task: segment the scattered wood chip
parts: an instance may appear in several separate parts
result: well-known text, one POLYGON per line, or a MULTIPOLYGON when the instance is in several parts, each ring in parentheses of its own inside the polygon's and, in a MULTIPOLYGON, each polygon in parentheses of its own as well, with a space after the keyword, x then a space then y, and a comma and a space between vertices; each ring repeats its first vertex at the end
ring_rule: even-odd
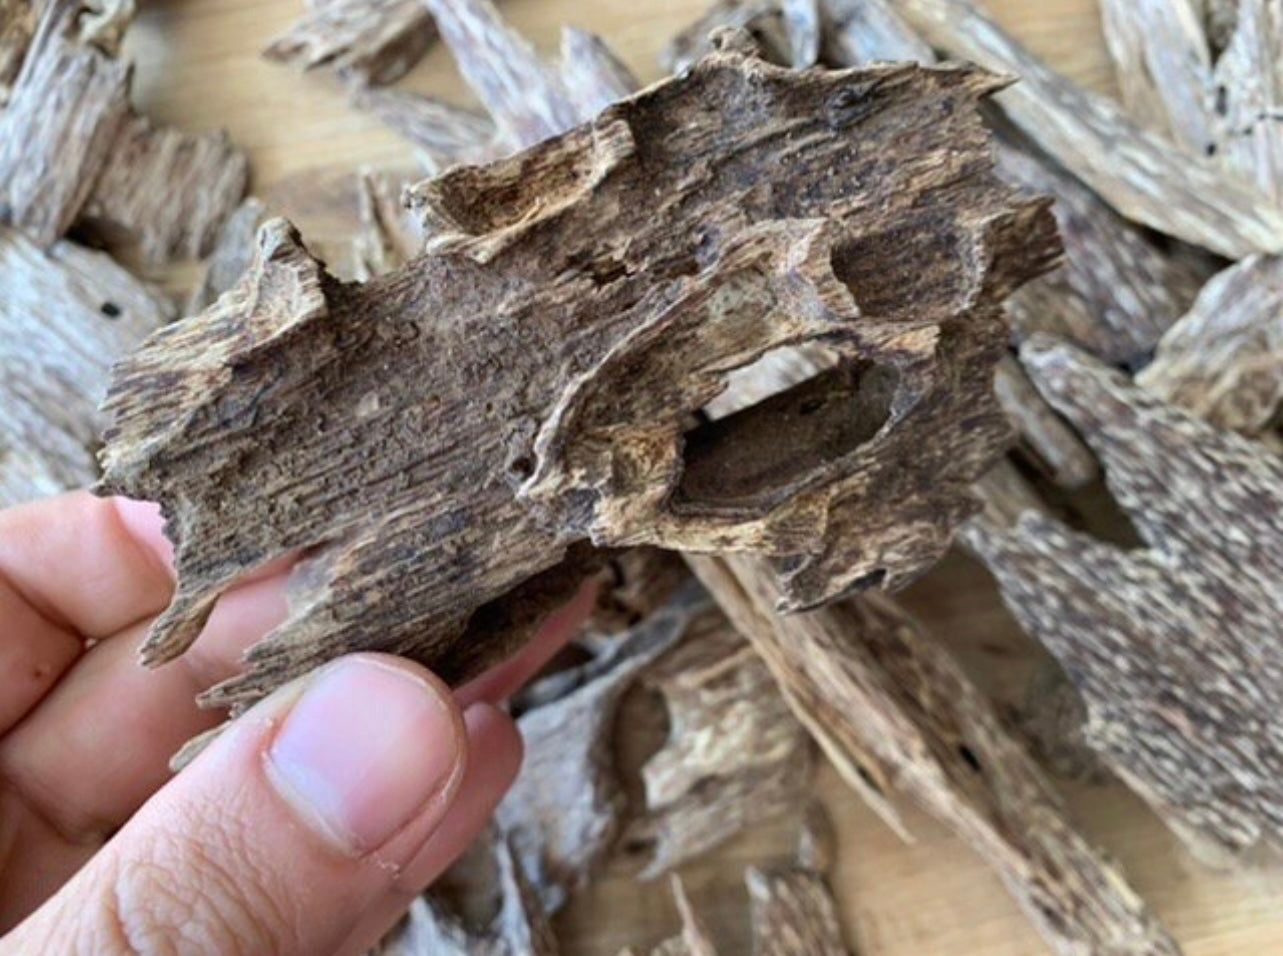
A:
POLYGON ((1148 547, 1130 552, 1072 531, 1044 515, 1027 512, 1013 529, 976 521, 963 533, 994 572, 1014 613, 1059 661, 1088 707, 1087 739, 1114 771, 1153 806, 1193 848, 1211 857, 1242 856, 1258 846, 1275 845, 1283 828, 1283 789, 1273 768, 1280 762, 1276 719, 1283 704, 1283 660, 1277 639, 1283 599, 1278 583, 1283 570, 1283 461, 1259 444, 1216 429, 1128 383, 1123 377, 1067 345, 1035 340, 1024 348, 1025 363, 1045 396, 1075 425, 1101 458, 1110 488, 1148 547))
POLYGON ((683 641, 644 673, 641 684, 662 696, 668 714, 669 732, 663 747, 642 767, 646 811, 631 823, 624 842, 650 844, 643 878, 654 878, 698 856, 754 824, 787 813, 796 813, 805 803, 812 785, 812 755, 807 733, 792 716, 761 659, 714 607, 692 617, 683 641))
POLYGON ((491 826, 435 884, 429 892, 413 901, 403 921, 372 951, 371 956, 557 956, 559 949, 539 899, 507 841, 491 826))
POLYGON ((495 141, 496 133, 493 125, 485 116, 418 93, 386 88, 360 88, 353 93, 354 105, 370 112, 392 129, 414 144, 430 173, 438 173, 456 164, 484 162, 496 158, 503 150, 495 141))
POLYGON ((586 121, 613 103, 635 93, 642 86, 632 70, 618 58, 605 42, 595 34, 572 27, 563 27, 561 39, 560 66, 563 82, 578 115, 586 121))
POLYGON ((1253 257, 1226 269, 1206 285, 1190 312, 1170 329, 1159 344, 1153 361, 1136 375, 1138 385, 1218 427, 1256 437, 1278 428, 1283 407, 1283 258, 1253 257))
POLYGON ((1283 252, 1283 210, 1246 182, 1226 175, 1219 165, 1174 149, 1160 136, 1138 128, 1114 103, 1094 95, 1051 70, 1003 30, 971 0, 904 0, 897 6, 928 42, 994 71, 1020 78, 997 99, 1008 116, 1033 140, 1127 218, 1235 260, 1259 252, 1283 252))
POLYGON ((752 557, 688 556, 688 560, 732 621, 764 658, 798 718, 805 724, 846 779, 891 824, 904 832, 889 798, 900 789, 970 844, 994 869, 1054 950, 1066 954, 1176 954, 1177 948, 1118 873, 1073 828, 1062 811, 1058 795, 1023 748, 1005 729, 987 698, 977 690, 946 652, 926 637, 889 599, 874 596, 809 612, 778 616, 778 589, 752 557))
POLYGON ((89 196, 122 127, 128 122, 129 68, 92 45, 85 45, 68 36, 62 10, 65 4, 53 3, 46 6, 38 29, 15 82, 8 105, 0 114, 0 224, 21 227, 41 245, 50 246, 72 226, 89 196))
MULTIPOLYGON (((1283 7, 1278 0, 1236 0, 1234 26, 1217 61, 1208 93, 1220 137, 1217 155, 1226 168, 1250 179, 1274 208, 1283 208, 1283 7)), ((1226 0, 1209 0, 1213 10, 1226 4, 1226 0)))
POLYGON ((422 0, 307 0, 307 13, 285 33, 273 40, 263 52, 264 58, 308 70, 324 66, 355 85, 380 85, 392 83, 403 76, 419 61, 437 36, 429 10, 422 0))
POLYGON ((473 610, 558 562, 576 537, 619 546, 649 543, 677 549, 746 548, 780 556, 792 605, 810 605, 854 587, 905 582, 935 561, 973 505, 967 490, 1005 440, 1005 424, 987 385, 1006 336, 997 302, 1054 259, 1055 233, 1044 203, 1017 201, 988 171, 986 136, 974 105, 992 81, 967 69, 791 72, 731 54, 714 54, 698 68, 611 108, 593 125, 486 168, 461 167, 413 193, 432 235, 429 255, 359 288, 332 280, 283 223, 265 225, 251 271, 205 315, 155 337, 120 368, 108 405, 114 416, 102 488, 165 502, 180 584, 145 645, 149 663, 172 659, 192 642, 218 595, 248 571, 285 552, 316 549, 294 574, 291 617, 248 655, 249 673, 210 694, 211 703, 245 706, 278 684, 346 650, 379 648, 415 657, 457 680, 509 649, 511 635, 460 637, 473 610), (697 411, 721 391, 727 373, 772 349, 822 338, 846 363, 793 393, 686 433, 697 411), (743 174, 703 180, 693 170, 730 163, 743 174), (750 87, 754 110, 730 107, 750 87), (428 382, 438 403, 421 401, 428 382), (816 188, 790 190, 799 177, 816 188))
POLYGON ((994 387, 999 401, 1018 434, 1024 439, 1028 455, 1055 484, 1071 489, 1083 487, 1098 477, 1099 469, 1094 456, 1071 429, 1061 420, 1043 399, 1017 361, 1009 356, 1003 358, 996 371, 994 387))
POLYGON ((525 758, 520 775, 498 808, 496 819, 501 831, 510 842, 546 911, 551 912, 561 907, 570 892, 584 886, 614 844, 622 822, 625 798, 613 768, 611 742, 618 703, 642 670, 684 635, 694 615, 707 605, 707 599, 697 588, 687 588, 675 599, 632 631, 626 639, 576 672, 551 677, 560 696, 523 713, 518 722, 525 745, 525 758))
POLYGON ((268 217, 267 209, 261 200, 251 197, 244 200, 224 223, 216 238, 200 283, 190 297, 186 311, 188 315, 197 313, 208 307, 224 292, 233 287, 251 264, 255 236, 259 228, 268 217))
POLYGON ((219 229, 241 200, 248 182, 248 162, 222 132, 194 135, 154 126, 129 108, 130 68, 105 50, 114 50, 134 8, 131 2, 106 4, 100 11, 82 10, 83 4, 59 0, 44 6, 40 25, 16 81, 8 107, 0 113, 0 223, 22 227, 41 245, 50 245, 78 222, 98 231, 104 240, 138 243, 145 259, 152 264, 183 257, 196 258, 209 252, 219 229))
POLYGON ((97 407, 106 394, 112 363, 175 314, 171 304, 159 293, 135 279, 108 256, 62 240, 44 251, 18 230, 0 227, 0 388, 0 507, 90 485, 99 475, 95 454, 106 418, 97 407))
POLYGON ((250 181, 248 161, 223 130, 202 134, 187 134, 168 127, 157 127, 144 117, 134 117, 119 128, 80 214, 81 220, 110 239, 118 235, 126 242, 136 242, 145 261, 154 264, 183 258, 200 259, 212 251, 220 228, 238 207, 250 181))
POLYGON ((745 880, 749 893, 754 956, 848 956, 832 895, 822 875, 800 866, 776 867, 754 867, 748 869, 745 880))
POLYGON ((1205 31, 1204 10, 1205 0, 1101 0, 1103 35, 1113 63, 1122 100, 1129 113, 1140 125, 1168 137, 1195 156, 1214 155, 1219 137, 1215 134, 1210 85, 1212 69, 1211 54, 1205 31))
POLYGON ((12 92, 12 85, 18 74, 35 29, 36 10, 32 0, 0 0, 0 110, 7 104, 12 92))
POLYGON ((805 68, 816 63, 820 47, 821 17, 816 0, 716 0, 705 13, 674 37, 661 53, 661 64, 672 73, 681 73, 711 49, 711 35, 719 29, 746 30, 766 58, 781 65, 805 68))

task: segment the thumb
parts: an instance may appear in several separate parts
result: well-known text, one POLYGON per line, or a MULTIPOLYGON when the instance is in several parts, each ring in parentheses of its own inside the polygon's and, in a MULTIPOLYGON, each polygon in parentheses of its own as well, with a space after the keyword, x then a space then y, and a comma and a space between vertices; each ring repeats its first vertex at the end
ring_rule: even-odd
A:
POLYGON ((314 954, 365 948, 388 926, 369 926, 371 914, 385 914, 390 925, 402 905, 440 871, 480 826, 516 771, 521 746, 512 722, 486 703, 473 706, 464 719, 446 686, 415 664, 382 655, 356 655, 338 661, 272 695, 237 720, 181 774, 156 794, 70 882, 0 944, 20 952, 153 952, 314 954), (466 768, 470 751, 479 767, 466 768))

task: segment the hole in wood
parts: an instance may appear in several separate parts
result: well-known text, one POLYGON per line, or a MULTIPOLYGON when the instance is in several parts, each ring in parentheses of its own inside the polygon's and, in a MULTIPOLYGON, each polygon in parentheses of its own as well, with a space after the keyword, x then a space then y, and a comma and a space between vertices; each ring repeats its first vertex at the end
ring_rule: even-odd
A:
POLYGON ((673 503, 675 511, 759 512, 771 508, 829 473, 836 464, 876 435, 888 419, 899 376, 894 368, 864 362, 844 363, 786 391, 717 420, 703 423, 685 434, 683 473, 673 503))
POLYGON ((978 758, 968 745, 964 743, 960 743, 957 748, 958 754, 969 767, 974 771, 978 773, 982 772, 982 766, 978 758))
POLYGON ((123 313, 118 305, 110 301, 104 301, 99 308, 102 315, 110 319, 118 318, 123 313))

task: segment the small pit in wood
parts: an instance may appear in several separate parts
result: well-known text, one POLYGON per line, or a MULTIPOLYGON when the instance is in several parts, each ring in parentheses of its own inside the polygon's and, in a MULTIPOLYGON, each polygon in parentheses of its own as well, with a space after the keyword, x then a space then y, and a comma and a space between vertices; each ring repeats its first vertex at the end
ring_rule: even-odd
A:
POLYGON ((857 361, 832 368, 788 390, 722 418, 704 422, 685 434, 683 472, 673 504, 676 511, 759 512, 769 509, 817 481, 860 446, 874 437, 888 420, 899 377, 895 368, 857 361))

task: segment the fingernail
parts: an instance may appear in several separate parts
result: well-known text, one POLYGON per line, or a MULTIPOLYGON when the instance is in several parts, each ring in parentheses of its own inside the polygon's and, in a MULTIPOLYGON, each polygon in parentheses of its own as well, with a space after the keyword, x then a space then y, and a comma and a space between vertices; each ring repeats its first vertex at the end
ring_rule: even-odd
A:
POLYGON ((384 844, 434 800, 442 796, 461 769, 461 729, 455 709, 431 683, 393 665, 364 657, 343 659, 320 673, 292 708, 267 753, 268 778, 306 822, 348 852, 365 853, 384 844))

